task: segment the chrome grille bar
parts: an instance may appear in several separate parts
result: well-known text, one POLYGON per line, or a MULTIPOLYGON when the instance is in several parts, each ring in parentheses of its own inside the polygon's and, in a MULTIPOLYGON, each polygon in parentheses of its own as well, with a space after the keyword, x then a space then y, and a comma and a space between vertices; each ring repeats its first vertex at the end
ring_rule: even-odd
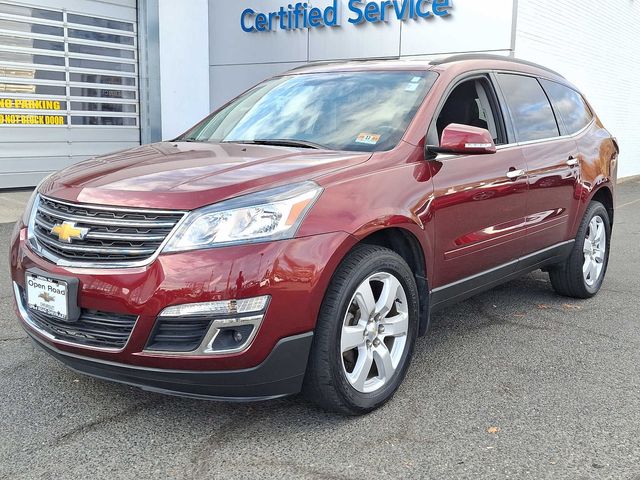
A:
MULTIPOLYGON (((125 233, 112 233, 92 232, 90 231, 86 237, 88 239, 124 241, 138 242, 143 241, 148 241, 161 242, 165 239, 166 235, 141 235, 125 233)), ((44 220, 41 218, 36 218, 36 223, 44 229, 50 231, 52 230, 55 224, 44 220)))
POLYGON ((117 219, 107 219, 99 218, 77 215, 56 211, 46 206, 41 204, 38 211, 52 217, 67 221, 71 221, 77 223, 110 226, 133 227, 164 228, 170 228, 174 226, 176 222, 166 221, 132 221, 117 219))
POLYGON ((32 246, 36 252, 60 265, 71 266, 104 267, 116 267, 139 266, 149 263, 156 257, 172 232, 184 218, 187 213, 181 211, 149 210, 80 204, 39 196, 38 202, 30 228, 32 228, 32 246), (61 226, 63 222, 71 222, 73 228, 82 229, 84 237, 80 238, 62 238, 54 231, 56 226, 61 226))

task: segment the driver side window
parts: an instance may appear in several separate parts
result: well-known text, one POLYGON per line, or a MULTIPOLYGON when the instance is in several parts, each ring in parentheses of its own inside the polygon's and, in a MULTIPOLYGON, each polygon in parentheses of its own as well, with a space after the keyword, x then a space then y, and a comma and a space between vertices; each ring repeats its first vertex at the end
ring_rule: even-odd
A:
POLYGON ((452 123, 467 125, 489 130, 496 145, 506 143, 499 127, 498 118, 492 107, 492 92, 487 81, 479 79, 472 79, 464 82, 455 87, 442 108, 436 122, 438 143, 445 128, 452 123))

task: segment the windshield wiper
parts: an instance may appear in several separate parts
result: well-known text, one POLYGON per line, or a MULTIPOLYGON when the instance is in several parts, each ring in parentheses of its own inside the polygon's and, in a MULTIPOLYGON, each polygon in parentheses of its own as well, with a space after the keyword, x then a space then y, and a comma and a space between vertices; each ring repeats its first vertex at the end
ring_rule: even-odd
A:
POLYGON ((225 141, 221 143, 234 143, 245 144, 266 145, 279 146, 292 147, 304 148, 317 149, 329 149, 322 145, 308 141, 292 139, 254 139, 256 140, 251 140, 225 141))

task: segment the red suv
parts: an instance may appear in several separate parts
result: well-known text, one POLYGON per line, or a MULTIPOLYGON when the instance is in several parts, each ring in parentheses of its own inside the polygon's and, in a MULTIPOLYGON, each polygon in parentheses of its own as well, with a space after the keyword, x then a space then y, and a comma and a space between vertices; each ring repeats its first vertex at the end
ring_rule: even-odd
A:
POLYGON ((49 353, 80 372, 152 390, 194 397, 249 400, 273 398, 302 391, 323 407, 348 414, 366 413, 388 400, 404 378, 417 337, 426 334, 432 312, 538 268, 548 271, 556 292, 578 299, 596 295, 606 273, 613 219, 618 147, 582 95, 559 74, 528 62, 484 55, 451 57, 441 61, 366 61, 306 66, 268 80, 236 98, 177 139, 89 160, 48 177, 37 189, 13 235, 10 262, 18 314, 27 333, 49 353))

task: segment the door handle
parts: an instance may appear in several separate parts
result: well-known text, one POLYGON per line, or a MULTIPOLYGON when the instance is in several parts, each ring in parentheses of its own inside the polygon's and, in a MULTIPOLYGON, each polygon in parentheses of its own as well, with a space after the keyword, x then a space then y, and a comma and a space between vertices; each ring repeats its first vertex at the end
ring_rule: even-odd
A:
POLYGON ((572 168, 578 166, 579 164, 579 160, 576 158, 572 156, 567 160, 566 164, 570 167, 572 168))
POLYGON ((511 169, 513 170, 509 170, 506 174, 507 178, 514 180, 520 177, 525 175, 525 170, 519 169, 521 170, 511 169))

